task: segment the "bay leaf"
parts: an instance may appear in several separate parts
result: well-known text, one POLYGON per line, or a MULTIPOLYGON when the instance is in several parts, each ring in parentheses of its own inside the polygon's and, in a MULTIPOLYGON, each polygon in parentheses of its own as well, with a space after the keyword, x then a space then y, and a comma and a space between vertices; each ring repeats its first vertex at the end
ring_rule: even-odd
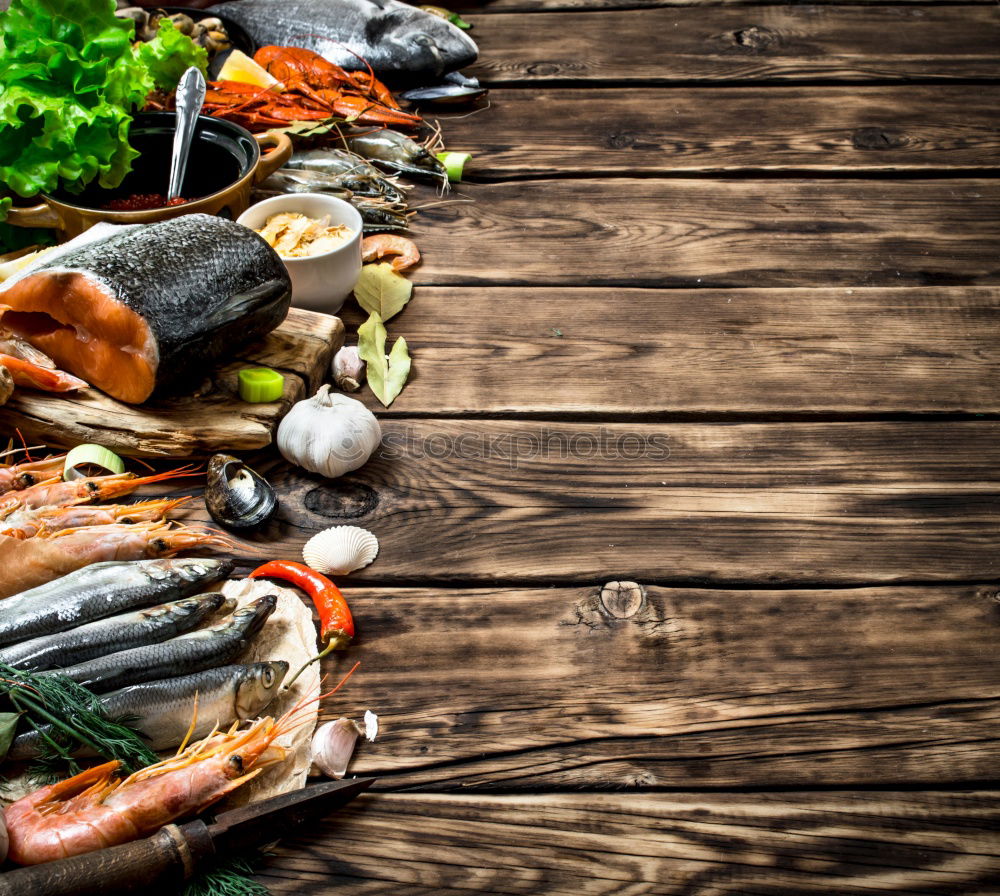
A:
POLYGON ((387 334, 382 320, 378 313, 373 311, 367 321, 358 328, 358 352, 360 358, 366 362, 366 373, 369 386, 382 404, 387 408, 401 391, 409 375, 411 363, 406 342, 402 337, 397 338, 387 358, 385 351, 387 334))
POLYGON ((386 321, 397 315, 406 305, 412 296, 412 282, 394 271, 389 263, 381 263, 364 265, 354 289, 354 294, 362 308, 369 313, 377 313, 382 321, 386 321))
POLYGON ((0 712, 0 759, 6 756, 12 742, 17 724, 20 717, 20 713, 6 712, 0 712))

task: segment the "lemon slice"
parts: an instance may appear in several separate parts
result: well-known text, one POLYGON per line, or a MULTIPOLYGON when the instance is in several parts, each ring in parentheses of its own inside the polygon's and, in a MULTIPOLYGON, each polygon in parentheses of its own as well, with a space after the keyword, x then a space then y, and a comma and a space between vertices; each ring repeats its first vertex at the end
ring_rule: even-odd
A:
POLYGON ((275 78, 251 58, 244 53, 237 49, 232 51, 223 65, 218 76, 218 80, 228 80, 245 83, 263 88, 282 87, 282 83, 275 78))

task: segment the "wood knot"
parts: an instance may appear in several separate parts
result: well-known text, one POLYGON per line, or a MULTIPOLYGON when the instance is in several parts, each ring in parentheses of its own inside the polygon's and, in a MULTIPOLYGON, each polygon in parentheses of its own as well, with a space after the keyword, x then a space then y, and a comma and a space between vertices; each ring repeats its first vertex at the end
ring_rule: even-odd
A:
POLYGON ((724 37, 735 46, 752 53, 761 53, 780 43, 780 35, 775 31, 765 26, 752 25, 729 33, 724 37))
POLYGON ((878 127, 865 127, 856 130, 851 137, 854 148, 861 150, 886 150, 898 148, 906 145, 908 139, 902 134, 878 127))
POLYGON ((610 149, 626 149, 649 150, 656 150, 662 148, 657 144, 645 141, 637 134, 625 132, 618 132, 607 135, 606 144, 610 149))
POLYGON ((627 581, 612 581, 604 585, 600 593, 600 599, 605 611, 614 618, 625 619, 632 617, 644 606, 646 597, 644 589, 638 583, 627 581))
POLYGON ((311 489, 306 495, 303 503, 310 512, 329 519, 354 519, 366 516, 375 510, 379 502, 379 494, 366 484, 345 482, 341 480, 337 485, 336 489, 322 486, 311 489))

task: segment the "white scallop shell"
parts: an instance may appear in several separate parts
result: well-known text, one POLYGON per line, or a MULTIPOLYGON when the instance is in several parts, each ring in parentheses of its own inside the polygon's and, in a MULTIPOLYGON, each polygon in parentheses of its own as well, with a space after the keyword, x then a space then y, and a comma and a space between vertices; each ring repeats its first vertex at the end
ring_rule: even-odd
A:
POLYGON ((303 557, 307 565, 321 573, 343 575, 367 566, 376 558, 379 550, 379 542, 374 534, 362 528, 353 526, 337 526, 322 531, 310 538, 303 548, 303 557))

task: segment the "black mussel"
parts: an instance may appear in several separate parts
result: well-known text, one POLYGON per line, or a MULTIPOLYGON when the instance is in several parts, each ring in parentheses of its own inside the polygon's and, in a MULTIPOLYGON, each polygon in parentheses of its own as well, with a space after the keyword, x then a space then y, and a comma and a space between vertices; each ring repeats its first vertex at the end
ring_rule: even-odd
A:
POLYGON ((262 525, 272 516, 277 506, 277 497, 269 483, 238 459, 227 454, 216 454, 209 461, 205 494, 206 505, 213 519, 224 526, 235 529, 252 529, 262 525))

